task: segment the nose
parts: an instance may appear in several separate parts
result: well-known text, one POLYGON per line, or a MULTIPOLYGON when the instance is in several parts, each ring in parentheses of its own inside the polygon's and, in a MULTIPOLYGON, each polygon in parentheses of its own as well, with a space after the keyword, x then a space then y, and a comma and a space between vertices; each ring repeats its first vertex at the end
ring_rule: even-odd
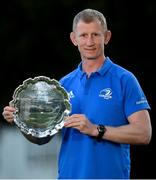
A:
POLYGON ((86 46, 90 46, 94 45, 94 38, 92 36, 88 36, 86 44, 88 45, 86 46))

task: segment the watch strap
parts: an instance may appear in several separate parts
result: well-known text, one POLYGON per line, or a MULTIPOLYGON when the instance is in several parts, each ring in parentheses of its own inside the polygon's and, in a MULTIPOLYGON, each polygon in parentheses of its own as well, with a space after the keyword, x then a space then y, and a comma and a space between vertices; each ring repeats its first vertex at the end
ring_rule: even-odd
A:
POLYGON ((98 133, 97 137, 98 139, 102 139, 102 138, 106 131, 106 127, 103 125, 99 124, 97 127, 98 133))

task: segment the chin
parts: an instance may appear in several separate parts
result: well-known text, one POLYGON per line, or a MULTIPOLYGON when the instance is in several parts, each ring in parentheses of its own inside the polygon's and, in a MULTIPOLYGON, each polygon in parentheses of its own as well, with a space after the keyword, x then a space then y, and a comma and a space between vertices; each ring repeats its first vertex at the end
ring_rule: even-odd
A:
POLYGON ((89 60, 94 61, 98 58, 94 57, 87 57, 86 59, 89 60))

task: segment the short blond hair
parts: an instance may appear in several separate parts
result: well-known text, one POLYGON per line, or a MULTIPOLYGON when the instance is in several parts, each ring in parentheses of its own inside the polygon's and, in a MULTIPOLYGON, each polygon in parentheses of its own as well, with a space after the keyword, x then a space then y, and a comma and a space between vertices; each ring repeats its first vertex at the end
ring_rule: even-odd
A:
POLYGON ((88 23, 98 20, 100 22, 103 29, 103 30, 107 30, 107 24, 106 19, 102 13, 96 10, 92 9, 85 9, 81 11, 74 17, 73 22, 73 26, 72 28, 74 32, 79 21, 82 21, 88 23))

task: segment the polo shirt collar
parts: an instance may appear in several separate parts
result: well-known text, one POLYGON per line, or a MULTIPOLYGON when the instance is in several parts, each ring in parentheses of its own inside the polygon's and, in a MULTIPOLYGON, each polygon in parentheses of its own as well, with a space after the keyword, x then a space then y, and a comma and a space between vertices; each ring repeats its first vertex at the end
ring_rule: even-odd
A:
MULTIPOLYGON (((113 63, 110 59, 111 58, 107 57, 106 58, 103 64, 96 72, 97 73, 102 76, 104 76, 107 71, 109 70, 113 63)), ((82 69, 82 62, 80 62, 78 66, 77 71, 79 76, 82 77, 86 74, 82 69)))

